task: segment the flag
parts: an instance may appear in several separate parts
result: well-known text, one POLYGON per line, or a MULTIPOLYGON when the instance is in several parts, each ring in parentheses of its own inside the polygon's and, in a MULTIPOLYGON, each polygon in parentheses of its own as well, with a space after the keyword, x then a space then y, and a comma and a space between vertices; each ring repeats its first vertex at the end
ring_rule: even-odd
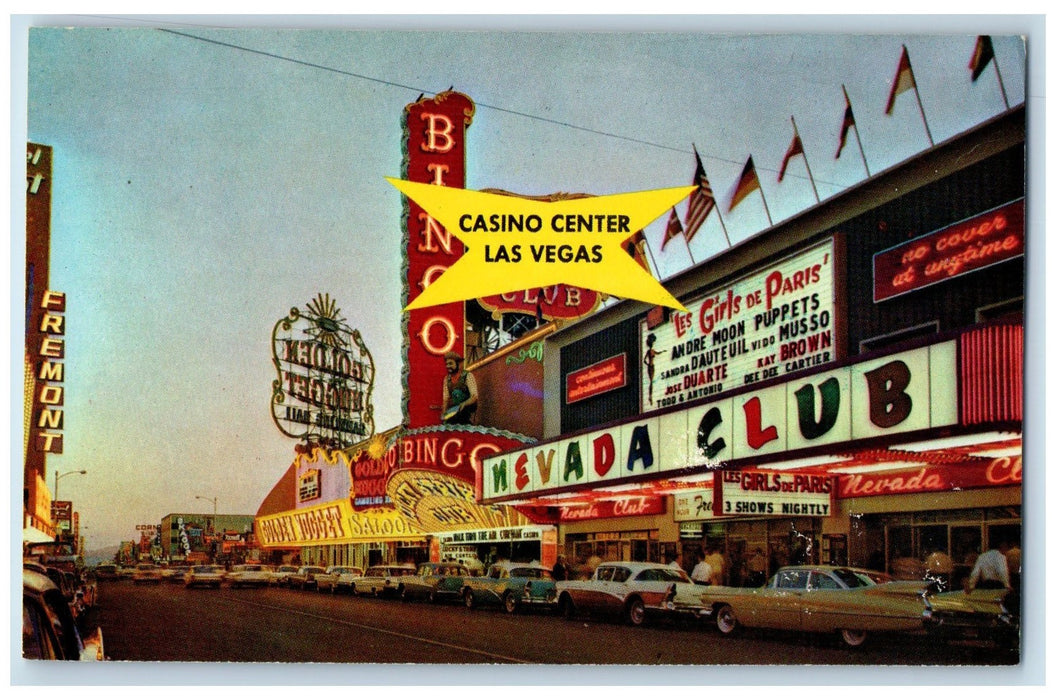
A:
POLYGON ((987 66, 995 57, 992 41, 990 36, 986 35, 980 35, 977 39, 974 50, 973 55, 969 64, 969 68, 972 72, 971 79, 974 82, 978 79, 987 66))
POLYGON ((850 128, 855 125, 855 121, 851 104, 845 90, 844 92, 846 105, 840 133, 840 140, 838 149, 835 158, 839 158, 845 145, 850 128))
POLYGON ((622 246, 635 261, 647 272, 651 273, 646 254, 646 241, 643 230, 640 230, 624 242, 622 246))
POLYGON ((698 187, 691 194, 688 202, 686 215, 685 236, 688 243, 700 227, 715 205, 714 195, 705 173, 699 155, 694 147, 694 152, 696 159, 696 169, 694 177, 694 184, 698 187))
POLYGON ((903 45, 898 69, 892 87, 885 110, 885 114, 891 114, 896 97, 903 92, 916 87, 914 76, 910 63, 907 49, 903 45))
POLYGON ((760 189, 760 183, 754 165, 752 157, 749 156, 739 180, 732 193, 728 211, 732 211, 734 207, 738 204, 749 194, 754 190, 760 189))
POLYGON ((673 206, 661 246, 661 250, 663 250, 667 243, 676 236, 683 233, 683 227, 673 206))
POLYGON ((797 130, 794 126, 794 137, 783 159, 778 175, 778 182, 782 181, 786 171, 790 159, 796 155, 800 155, 804 154, 803 145, 797 130))

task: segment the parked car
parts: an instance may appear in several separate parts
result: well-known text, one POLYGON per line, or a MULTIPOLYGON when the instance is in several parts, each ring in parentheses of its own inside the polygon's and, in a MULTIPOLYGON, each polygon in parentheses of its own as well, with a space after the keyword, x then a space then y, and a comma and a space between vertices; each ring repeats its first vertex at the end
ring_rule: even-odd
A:
POLYGON ((370 566, 363 575, 351 578, 349 582, 350 591, 355 595, 391 596, 396 595, 398 588, 398 581, 400 577, 410 575, 416 571, 414 564, 391 564, 370 566))
POLYGON ((22 652, 23 658, 38 660, 63 660, 100 661, 105 659, 101 630, 95 628, 87 636, 83 636, 72 613, 70 605, 58 588, 46 575, 34 570, 23 568, 23 593, 22 652))
POLYGON ((259 564, 241 564, 239 565, 234 565, 230 571, 225 575, 225 579, 231 588, 256 587, 260 587, 268 585, 270 580, 271 568, 270 566, 259 564))
POLYGON ((190 568, 188 564, 181 563, 171 564, 162 568, 162 581, 168 583, 183 583, 186 574, 190 568))
POLYGON ((835 633, 848 647, 861 647, 871 632, 923 633, 929 631, 958 632, 966 636, 986 632, 998 635, 1014 631, 1015 622, 991 591, 973 598, 961 592, 938 594, 935 584, 925 581, 892 581, 877 583, 870 577, 848 567, 803 565, 780 568, 761 588, 743 589, 719 586, 707 587, 701 598, 723 634, 734 634, 741 626, 822 633, 835 633))
POLYGON ((581 612, 596 614, 621 616, 631 625, 642 625, 648 618, 682 616, 699 618, 707 616, 709 612, 698 597, 708 586, 694 583, 683 570, 673 565, 644 562, 605 562, 598 565, 588 580, 557 581, 558 608, 565 617, 570 619, 581 612))
POLYGON ((184 578, 184 584, 186 588, 201 587, 206 587, 219 588, 224 578, 224 569, 216 565, 194 565, 189 568, 184 578))
POLYGON ((292 588, 296 587, 305 590, 316 587, 315 575, 324 574, 326 570, 321 566, 306 565, 300 567, 294 572, 287 576, 287 585, 292 588))
POLYGON ((464 580, 472 575, 464 565, 452 562, 424 562, 419 564, 416 571, 399 577, 397 584, 397 595, 403 600, 407 601, 419 599, 435 602, 446 600, 459 600, 462 594, 464 580))
POLYGON ((333 593, 342 589, 348 590, 349 588, 351 579, 362 576, 364 572, 361 568, 352 566, 330 566, 322 573, 315 576, 317 590, 322 591, 327 590, 333 593))
POLYGON ((512 613, 525 606, 552 608, 556 604, 557 598, 556 586, 550 569, 543 566, 537 562, 527 563, 517 563, 502 561, 491 565, 484 577, 467 577, 463 582, 461 595, 465 606, 471 609, 481 605, 501 605, 507 612, 512 613))
POLYGON ((156 584, 161 582, 163 578, 162 568, 152 563, 139 563, 133 572, 132 580, 134 584, 156 584))
POLYGON ((108 580, 117 580, 119 577, 119 572, 117 564, 107 563, 96 565, 94 571, 95 577, 97 581, 108 580))
POLYGON ((270 575, 270 585, 280 586, 284 586, 288 585, 288 576, 297 572, 298 568, 297 566, 289 565, 279 565, 270 575))

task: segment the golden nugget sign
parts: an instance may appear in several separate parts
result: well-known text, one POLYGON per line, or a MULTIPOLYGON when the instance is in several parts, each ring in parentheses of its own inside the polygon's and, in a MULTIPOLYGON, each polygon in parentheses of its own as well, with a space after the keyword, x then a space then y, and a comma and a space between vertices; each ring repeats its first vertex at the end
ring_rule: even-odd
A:
POLYGON ((373 410, 371 399, 374 377, 373 360, 358 331, 349 327, 340 315, 340 310, 328 295, 319 295, 302 311, 293 307, 288 316, 276 323, 272 335, 273 361, 278 377, 273 383, 272 416, 280 432, 308 443, 339 449, 361 441, 373 433, 373 410))
POLYGON ((957 424, 958 416, 957 341, 949 341, 847 366, 660 415, 645 416, 640 419, 484 459, 482 492, 484 501, 517 498, 524 494, 599 486, 619 480, 653 479, 691 467, 716 467, 739 461, 770 462, 786 452, 957 424))
POLYGON ((256 534, 264 547, 286 546, 293 547, 324 543, 335 544, 415 539, 421 537, 423 533, 414 523, 407 520, 396 511, 376 509, 367 513, 353 512, 347 499, 323 504, 318 506, 256 518, 256 534))

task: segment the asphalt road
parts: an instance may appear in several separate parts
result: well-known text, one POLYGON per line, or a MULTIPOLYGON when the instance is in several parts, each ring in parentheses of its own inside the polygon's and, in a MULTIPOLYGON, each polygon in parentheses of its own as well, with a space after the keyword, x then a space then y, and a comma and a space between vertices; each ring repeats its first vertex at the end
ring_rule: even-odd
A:
POLYGON ((116 661, 202 661, 457 664, 798 665, 1006 666, 1017 664, 1018 655, 982 644, 946 644, 915 637, 873 637, 863 650, 844 650, 833 637, 746 630, 733 637, 722 637, 711 623, 659 621, 634 629, 617 620, 576 619, 571 621, 543 612, 508 614, 497 609, 468 610, 454 604, 405 603, 400 601, 275 588, 230 590, 188 589, 176 584, 136 585, 126 581, 100 581, 100 602, 93 615, 103 630, 108 658, 116 661))

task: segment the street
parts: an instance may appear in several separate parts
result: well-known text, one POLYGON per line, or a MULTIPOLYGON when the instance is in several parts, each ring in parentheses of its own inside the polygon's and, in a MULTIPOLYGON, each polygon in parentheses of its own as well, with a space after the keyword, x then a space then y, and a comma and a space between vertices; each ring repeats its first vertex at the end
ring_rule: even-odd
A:
POLYGON ((863 650, 842 649, 832 636, 797 635, 750 629, 730 638, 722 637, 711 623, 655 621, 638 629, 614 620, 576 619, 572 621, 541 611, 510 615, 497 609, 466 610, 461 605, 437 605, 277 588, 251 589, 186 589, 180 584, 135 585, 127 581, 101 581, 99 606, 92 613, 105 635, 107 657, 116 661, 196 661, 475 664, 768 665, 888 665, 939 666, 1016 664, 1016 656, 981 643, 944 644, 923 638, 874 636, 863 650))

